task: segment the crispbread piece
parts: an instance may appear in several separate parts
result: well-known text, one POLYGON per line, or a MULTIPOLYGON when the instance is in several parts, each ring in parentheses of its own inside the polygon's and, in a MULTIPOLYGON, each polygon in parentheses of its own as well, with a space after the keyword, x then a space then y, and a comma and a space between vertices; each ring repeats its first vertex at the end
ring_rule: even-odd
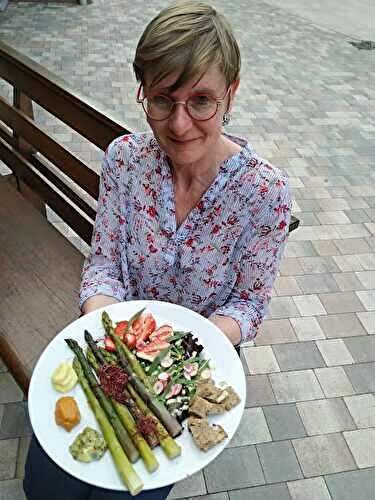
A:
POLYGON ((228 395, 225 390, 216 387, 214 381, 211 379, 201 379, 198 381, 196 395, 197 395, 213 403, 222 403, 228 395))
POLYGON ((206 418, 190 418, 188 423, 189 429, 197 446, 203 451, 207 451, 228 437, 224 429, 220 425, 210 424, 206 418))
POLYGON ((206 417, 209 413, 212 404, 199 396, 195 395, 190 402, 189 407, 189 414, 197 417, 202 418, 206 417))
POLYGON ((227 411, 232 410, 231 409, 239 404, 241 400, 235 391, 231 386, 225 387, 225 391, 229 394, 221 404, 224 408, 227 411))

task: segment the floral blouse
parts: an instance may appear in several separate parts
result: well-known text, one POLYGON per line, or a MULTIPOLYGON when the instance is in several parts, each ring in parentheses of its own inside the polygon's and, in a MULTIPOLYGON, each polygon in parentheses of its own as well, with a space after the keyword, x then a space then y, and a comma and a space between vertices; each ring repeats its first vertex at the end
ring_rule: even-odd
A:
POLYGON ((288 232, 291 212, 291 196, 287 179, 281 171, 257 156, 246 141, 231 135, 226 136, 242 147, 241 151, 220 164, 217 177, 181 225, 176 227, 174 192, 170 164, 151 132, 123 136, 110 143, 103 161, 97 214, 90 253, 83 268, 80 301, 81 306, 89 297, 100 294, 114 297, 120 301, 139 299, 155 299, 180 304, 207 317, 213 314, 228 316, 237 321, 241 330, 242 342, 254 338, 265 314, 288 232))

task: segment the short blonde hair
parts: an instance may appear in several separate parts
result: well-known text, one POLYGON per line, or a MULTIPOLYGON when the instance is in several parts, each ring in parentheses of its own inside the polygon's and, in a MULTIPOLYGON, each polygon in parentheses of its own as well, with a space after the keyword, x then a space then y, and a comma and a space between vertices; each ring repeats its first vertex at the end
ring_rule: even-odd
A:
POLYGON ((241 60, 239 47, 229 24, 225 17, 210 6, 201 2, 187 1, 179 1, 164 9, 148 24, 139 41, 134 59, 133 66, 137 80, 144 86, 146 76, 152 75, 152 81, 147 83, 151 86, 155 85, 174 72, 179 70, 179 77, 169 90, 174 91, 192 78, 202 76, 209 66, 216 64, 223 73, 228 86, 239 78, 241 60))

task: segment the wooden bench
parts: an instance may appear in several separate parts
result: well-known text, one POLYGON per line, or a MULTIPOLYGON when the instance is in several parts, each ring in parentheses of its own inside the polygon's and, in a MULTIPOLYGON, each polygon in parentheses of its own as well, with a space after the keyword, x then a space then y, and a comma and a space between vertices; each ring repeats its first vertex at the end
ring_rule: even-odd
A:
MULTIPOLYGON (((84 162, 42 130, 33 120, 33 101, 38 104, 102 150, 116 137, 130 131, 127 127, 103 110, 92 100, 70 88, 66 82, 0 41, 0 77, 8 81, 13 87, 13 104, 0 97, 0 159, 12 170, 12 174, 0 179, 0 354, 26 394, 32 370, 42 351, 58 331, 78 316, 78 292, 83 255, 46 220, 45 203, 53 209, 85 242, 90 243, 95 212, 95 201, 98 195, 99 177, 84 162)), ((294 218, 290 226, 290 232, 298 225, 298 220, 294 218)))

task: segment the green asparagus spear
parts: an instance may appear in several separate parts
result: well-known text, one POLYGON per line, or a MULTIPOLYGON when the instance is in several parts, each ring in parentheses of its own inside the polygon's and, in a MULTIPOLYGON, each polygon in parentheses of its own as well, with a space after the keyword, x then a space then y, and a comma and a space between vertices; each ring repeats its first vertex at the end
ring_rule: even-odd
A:
MULTIPOLYGON (((122 349, 131 367, 134 372, 148 389, 152 392, 152 386, 143 368, 136 357, 131 351, 121 340, 122 349)), ((115 336, 119 341, 120 340, 116 334, 115 334, 112 322, 105 310, 102 314, 102 322, 107 335, 113 340, 115 336)), ((130 319, 128 325, 127 329, 131 323, 141 315, 144 310, 143 309, 137 313, 130 319)), ((116 346, 117 349, 117 343, 116 346)))
POLYGON ((175 417, 170 414, 166 408, 148 388, 146 387, 132 368, 123 350, 123 344, 117 335, 112 335, 111 337, 115 344, 119 363, 128 375, 131 382, 138 393, 143 400, 161 421, 171 436, 174 437, 178 436, 182 431, 182 427, 175 417))
POLYGON ((153 418, 155 424, 156 430, 156 434, 159 440, 161 447, 166 455, 169 459, 173 459, 181 454, 181 448, 176 442, 169 434, 161 422, 147 406, 142 399, 137 393, 130 383, 127 387, 130 394, 140 409, 145 415, 153 418))
POLYGON ((80 363, 91 388, 110 421, 117 436, 127 456, 132 463, 136 462, 139 457, 139 453, 122 424, 111 403, 99 385, 95 376, 85 356, 83 351, 77 342, 73 339, 64 339, 68 345, 76 355, 80 363))
POLYGON ((84 391, 90 406, 97 420, 114 462, 120 476, 132 496, 136 495, 142 490, 144 485, 141 479, 136 472, 125 454, 107 417, 91 389, 82 367, 77 357, 73 361, 73 367, 77 375, 79 381, 84 391))
MULTIPOLYGON (((138 450, 144 462, 147 469, 150 473, 154 472, 159 466, 158 462, 150 447, 138 429, 135 421, 131 413, 128 408, 112 398, 111 401, 117 413, 123 424, 138 450)), ((85 331, 85 338, 89 345, 87 352, 87 359, 97 374, 100 368, 100 361, 95 356, 95 351, 93 351, 92 346, 97 352, 99 350, 89 333, 85 331)), ((99 359, 100 357, 100 351, 99 353, 99 359)))

